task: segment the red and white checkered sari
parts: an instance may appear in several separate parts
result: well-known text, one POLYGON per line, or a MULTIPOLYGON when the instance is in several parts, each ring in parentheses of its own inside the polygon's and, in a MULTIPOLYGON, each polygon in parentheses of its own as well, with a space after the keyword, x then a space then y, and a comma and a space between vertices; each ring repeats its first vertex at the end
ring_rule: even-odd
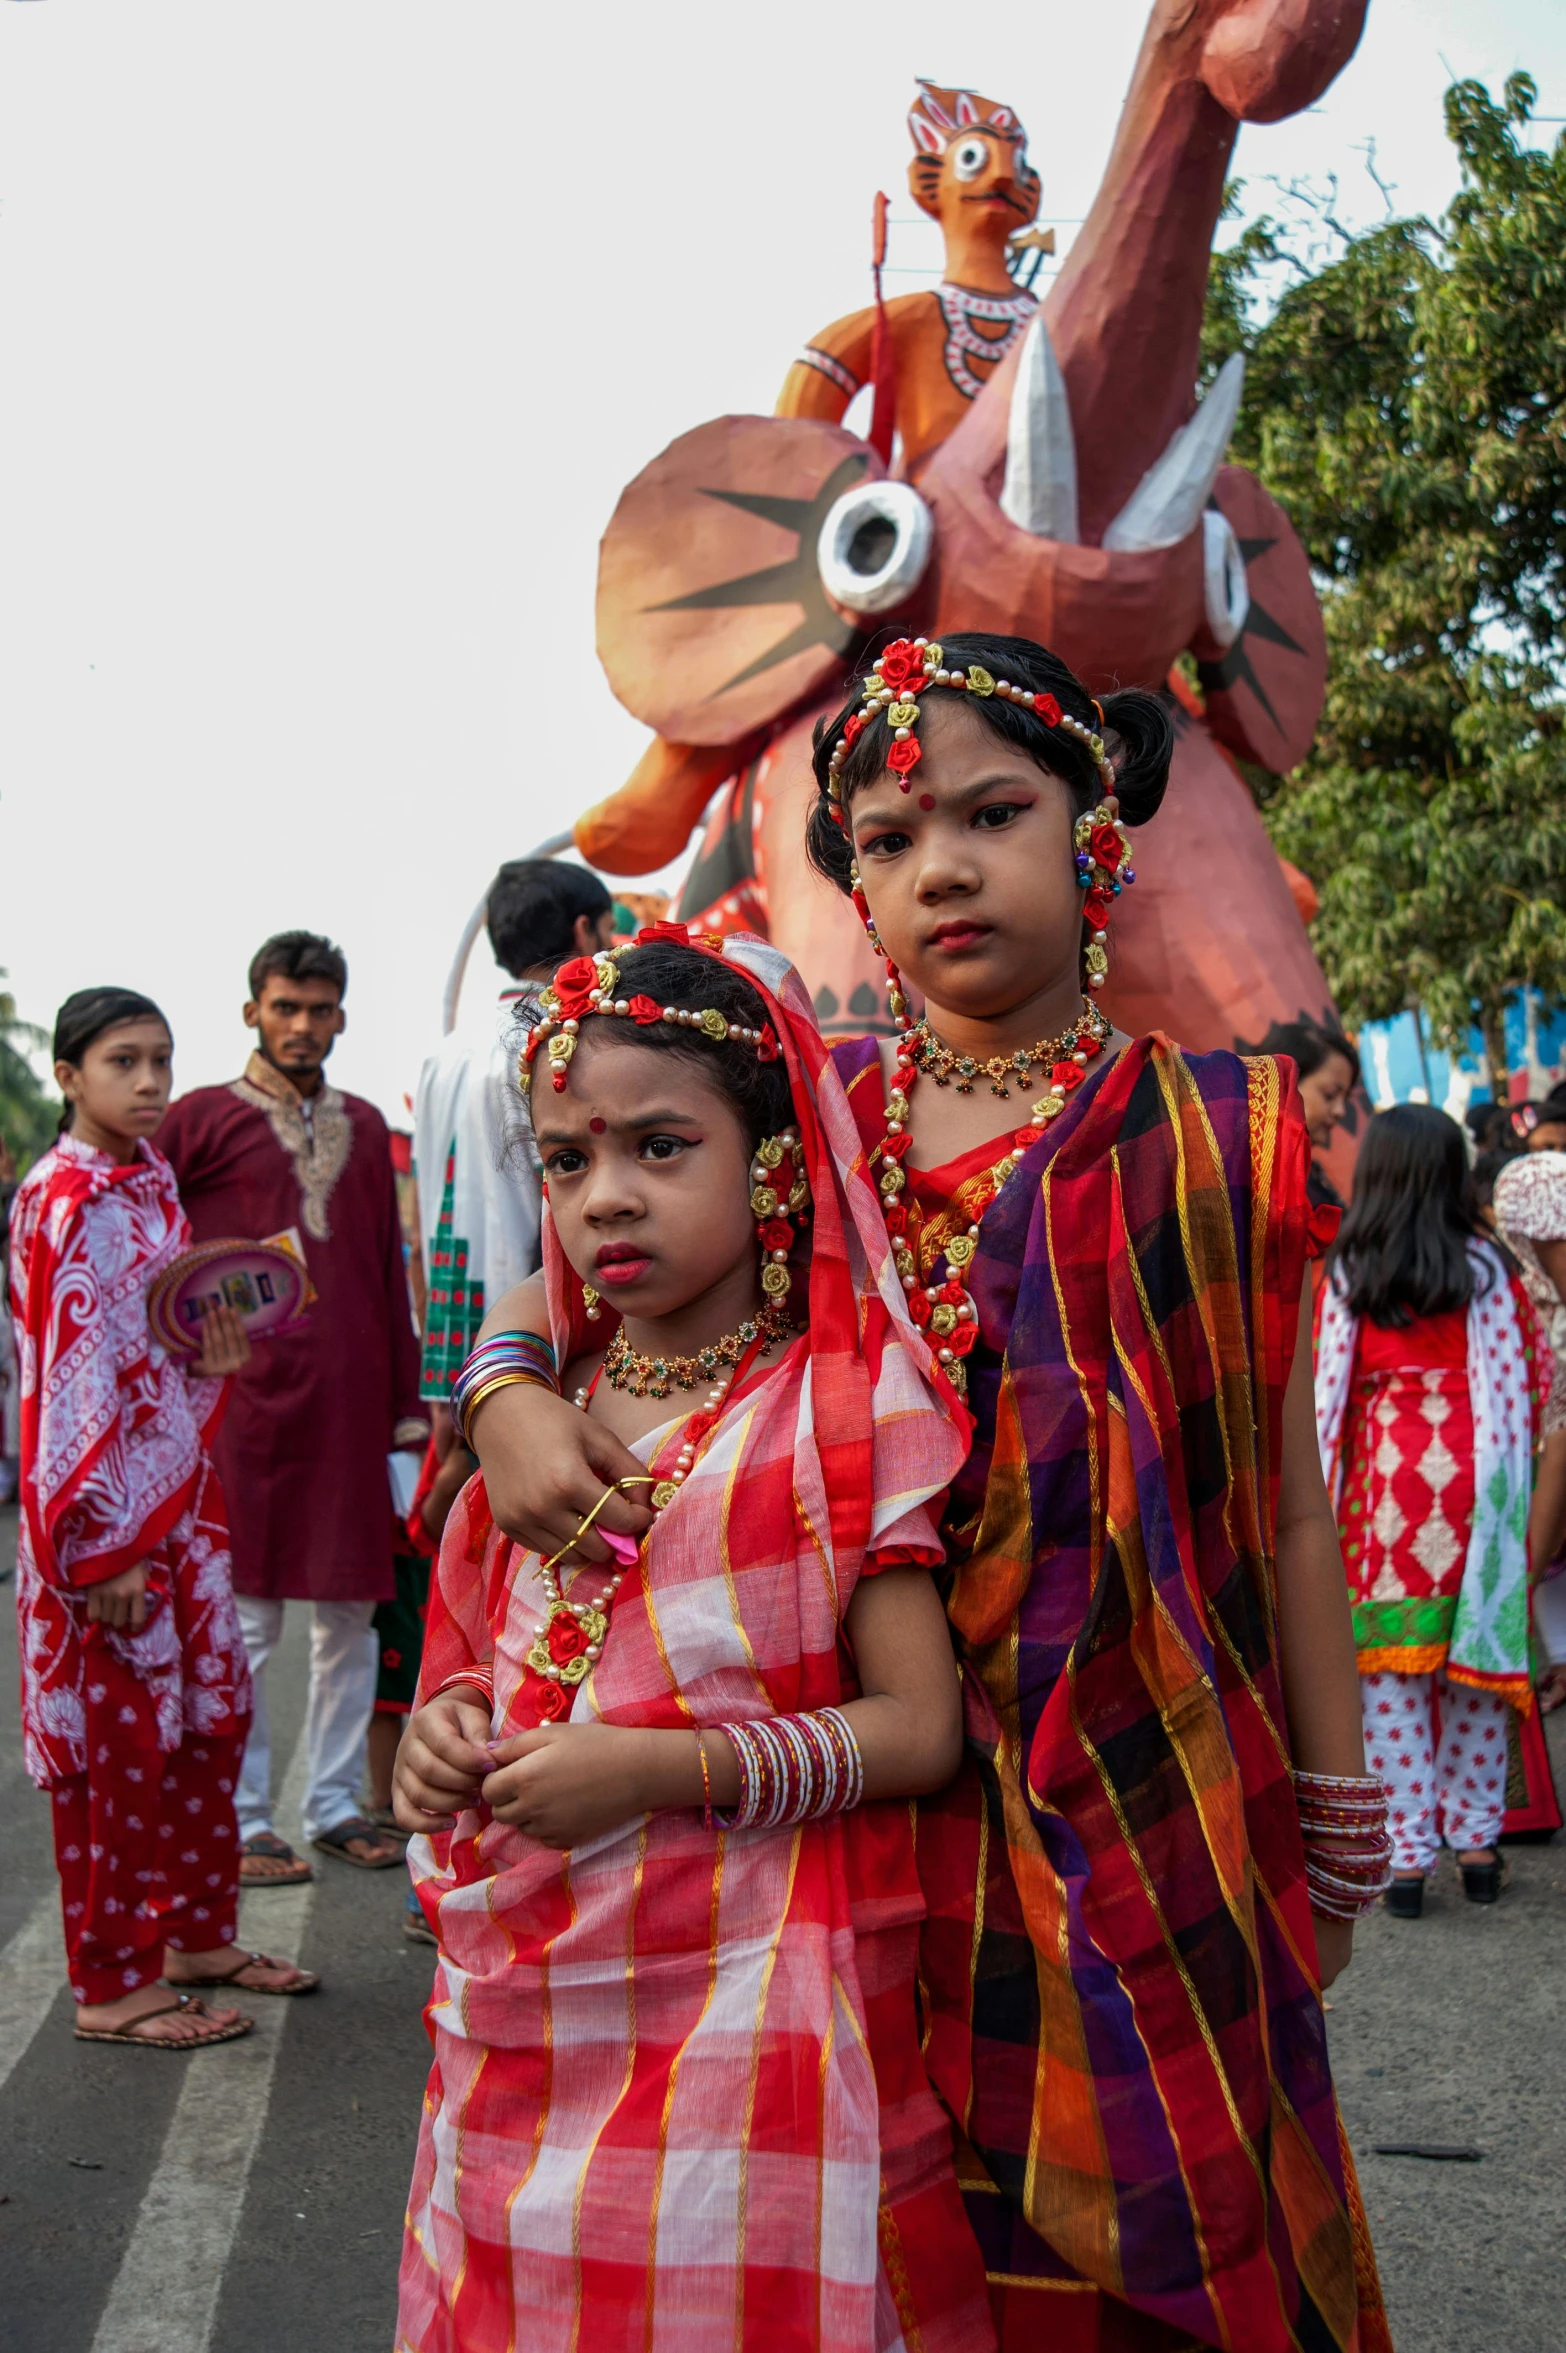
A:
MULTIPOLYGON (((418 1838, 409 1859, 442 1949, 429 2015, 435 2049, 411 2192, 401 2280, 398 2353, 760 2353, 982 2352, 992 2344, 982 2267, 954 2185, 950 2129, 927 2084, 918 2049, 913 1987, 919 1899, 908 1804, 879 1804, 846 1818, 774 1831, 708 1832, 696 1810, 641 1818, 562 1857, 476 1810, 461 1816, 444 1857, 418 1838)), ((859 1574, 892 1561, 940 1559, 932 1512, 967 1448, 963 1418, 908 1316, 853 1121, 796 976, 774 950, 727 943, 770 994, 769 1014, 784 1042, 814 1201, 809 1336, 739 1392, 617 1597, 603 1657, 574 1700, 576 1717, 671 1728, 829 1706, 855 1691, 840 1625, 859 1574)), ((537 1564, 494 1530, 476 1480, 449 1521, 432 1595, 422 1683, 429 1692, 469 1666, 494 1687, 496 1736, 504 1736, 537 1612, 517 1599, 537 1564)), ((560 1361, 582 1349, 581 1295, 545 1228, 560 1361)))

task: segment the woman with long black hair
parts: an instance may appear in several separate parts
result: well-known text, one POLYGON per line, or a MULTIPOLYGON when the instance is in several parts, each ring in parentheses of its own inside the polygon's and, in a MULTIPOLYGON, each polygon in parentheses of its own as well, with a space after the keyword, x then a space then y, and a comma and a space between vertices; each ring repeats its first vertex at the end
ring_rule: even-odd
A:
POLYGON ((1374 1117, 1357 1161, 1354 1190, 1320 1308, 1316 1381, 1318 1433, 1350 1581, 1368 1763, 1388 1789, 1395 1872, 1387 1903, 1398 1916, 1416 1918, 1443 1839, 1456 1851, 1468 1900, 1494 1903, 1501 1887, 1498 1841, 1506 1803, 1508 1707, 1530 1707, 1526 1528, 1541 1374, 1547 1388, 1549 1361, 1515 1265, 1488 1236, 1472 1191, 1460 1129, 1443 1111, 1406 1103, 1374 1117))

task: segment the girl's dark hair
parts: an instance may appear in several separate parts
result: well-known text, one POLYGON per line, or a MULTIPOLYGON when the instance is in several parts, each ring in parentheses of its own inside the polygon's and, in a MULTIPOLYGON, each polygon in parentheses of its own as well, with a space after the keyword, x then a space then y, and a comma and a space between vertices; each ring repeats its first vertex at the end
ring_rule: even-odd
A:
MULTIPOLYGON (((1141 825, 1157 813, 1166 789, 1175 736, 1167 705, 1158 695, 1130 689, 1104 697, 1101 708, 1059 657, 1029 639, 963 633, 941 638, 944 667, 965 670, 975 665, 1012 684, 1055 697, 1064 712, 1102 736, 1115 766, 1121 818, 1129 825, 1141 825)), ((965 698, 987 726, 1069 787, 1075 815, 1095 806, 1107 788, 1087 747, 1066 730, 1050 727, 1032 711, 1003 697, 965 698)), ((847 894, 853 854, 849 835, 830 815, 829 762, 845 725, 863 701, 856 679, 854 694, 833 719, 817 723, 812 762, 819 790, 807 823, 806 852, 815 868, 847 894)), ((845 811, 854 791, 884 773, 893 737, 884 714, 879 712, 859 737, 839 772, 845 811)), ((942 692, 927 689, 924 708, 942 692)))
POLYGON ((1343 1059, 1351 1069, 1353 1085, 1358 1086, 1361 1079, 1361 1059, 1356 1046, 1335 1026, 1303 1016, 1294 1022, 1273 1022, 1256 1051, 1269 1057, 1286 1056, 1294 1061, 1300 1080, 1307 1078, 1334 1056, 1343 1059))
MULTIPOLYGON (((650 1051, 682 1057, 730 1099, 752 1147, 795 1123, 791 1089, 784 1060, 761 1062, 754 1046, 738 1041, 697 1040, 689 1029, 662 1022, 640 1024, 623 1020, 586 1022, 583 1042, 636 1044, 650 1051)), ((734 965, 673 941, 655 941, 617 953, 617 997, 645 995, 661 1006, 689 1010, 716 1009, 731 1021, 759 1030, 771 1019, 756 990, 734 965)), ((535 1086, 548 1084, 543 1056, 539 1056, 535 1086)))
MULTIPOLYGON (((101 987, 76 992, 58 1009, 53 1037, 52 1059, 79 1068, 87 1048, 106 1031, 126 1023, 150 1019, 160 1021, 172 1040, 172 1030, 160 1007, 147 996, 125 988, 101 987)), ((65 1133, 70 1126, 72 1107, 68 1101, 62 1108, 58 1132, 65 1133)))
POLYGON ((1417 1319, 1467 1305, 1474 1292, 1475 1272, 1468 1245, 1476 1239, 1491 1240, 1478 1213, 1460 1127, 1447 1114, 1431 1105, 1408 1103, 1373 1115, 1356 1162, 1352 1199, 1340 1231, 1335 1256, 1335 1277, 1351 1311, 1384 1329, 1402 1328, 1417 1319))
POLYGON ((151 1019, 158 1021, 173 1035, 162 1009, 148 997, 126 988, 104 987, 77 991, 58 1009, 54 1031, 52 1059, 79 1067, 86 1049, 109 1029, 130 1022, 151 1019))

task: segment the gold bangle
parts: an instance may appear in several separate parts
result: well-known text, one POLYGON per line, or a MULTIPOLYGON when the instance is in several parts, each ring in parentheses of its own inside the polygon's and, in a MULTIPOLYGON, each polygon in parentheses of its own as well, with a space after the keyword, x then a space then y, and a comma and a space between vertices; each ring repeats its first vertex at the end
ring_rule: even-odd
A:
POLYGON ((462 1427, 457 1433, 469 1451, 474 1451, 470 1444, 473 1421, 480 1406, 495 1393, 508 1386, 528 1384, 544 1387, 552 1394, 558 1394, 551 1384, 534 1372, 519 1370, 509 1370, 498 1374, 483 1384, 467 1402, 462 1427))
POLYGON ((704 1746, 704 1732, 697 1731, 698 1750, 703 1788, 703 1826, 710 1831, 715 1827, 712 1805, 709 1769, 704 1746))

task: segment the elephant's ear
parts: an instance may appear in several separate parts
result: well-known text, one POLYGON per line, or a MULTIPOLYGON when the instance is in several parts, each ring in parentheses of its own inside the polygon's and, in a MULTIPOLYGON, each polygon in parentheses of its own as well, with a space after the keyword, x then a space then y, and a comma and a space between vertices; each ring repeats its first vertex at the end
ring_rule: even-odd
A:
POLYGON ((1230 524, 1243 566, 1248 602, 1237 634, 1223 650, 1195 645, 1209 726, 1216 737, 1235 754, 1281 775, 1296 766, 1308 753, 1323 705, 1327 675, 1324 626, 1306 552, 1286 513, 1246 467, 1230 464, 1218 471, 1211 501, 1230 524))
POLYGON ((843 428, 819 420, 734 416, 713 421, 677 439, 624 490, 601 544, 597 599, 597 650, 614 694, 632 714, 675 743, 691 746, 735 744, 841 679, 857 626, 826 596, 818 553, 826 519, 845 493, 885 472, 875 451, 843 428))

